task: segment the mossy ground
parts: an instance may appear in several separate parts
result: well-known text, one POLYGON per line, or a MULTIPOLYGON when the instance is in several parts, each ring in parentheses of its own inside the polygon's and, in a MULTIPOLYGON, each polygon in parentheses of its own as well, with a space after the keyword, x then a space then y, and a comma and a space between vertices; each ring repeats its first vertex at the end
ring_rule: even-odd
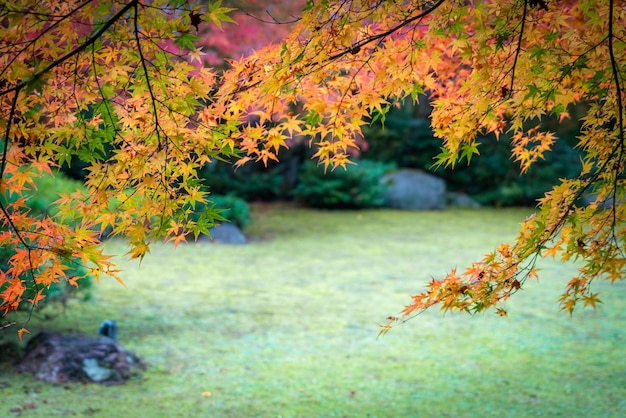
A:
MULTIPOLYGON (((576 268, 551 261, 543 262, 539 284, 530 284, 508 303, 509 317, 501 318, 492 313, 472 317, 428 312, 377 340, 378 324, 395 315, 432 276, 441 276, 454 267, 462 269, 501 242, 511 240, 529 210, 453 210, 438 212, 400 212, 396 211, 328 212, 269 205, 254 207, 254 223, 247 232, 257 239, 245 246, 201 244, 155 245, 141 265, 121 261, 127 289, 106 278, 96 285, 90 303, 72 302, 64 315, 53 321, 32 319, 28 327, 34 333, 41 329, 70 333, 95 334, 100 322, 108 317, 118 321, 122 345, 144 358, 150 367, 142 378, 114 388, 95 385, 54 385, 35 381, 31 376, 14 374, 6 365, 0 370, 0 416, 193 417, 510 417, 516 416, 615 417, 626 415, 625 284, 597 284, 605 304, 594 310, 580 310, 572 317, 558 310, 556 299, 576 268)), ((115 254, 126 252, 122 241, 110 241, 106 247, 115 254)))

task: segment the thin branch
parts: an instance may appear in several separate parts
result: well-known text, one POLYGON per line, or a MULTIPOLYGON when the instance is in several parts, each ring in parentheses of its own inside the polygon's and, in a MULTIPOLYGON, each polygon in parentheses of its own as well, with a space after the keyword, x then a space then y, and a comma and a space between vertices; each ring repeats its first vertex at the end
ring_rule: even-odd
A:
POLYGON ((4 137, 4 145, 2 154, 2 158, 0 162, 0 183, 3 178, 4 173, 6 164, 10 132, 12 123, 15 113, 20 89, 17 89, 14 95, 10 110, 4 137))
POLYGON ((146 84, 150 95, 154 119, 155 127, 155 134, 156 132, 159 147, 161 147, 161 139, 159 129, 159 125, 160 127, 158 116, 156 102, 156 98, 151 84, 147 67, 146 62, 147 61, 143 53, 141 42, 139 35, 140 34, 138 20, 138 4, 139 3, 135 2, 134 9, 134 25, 135 39, 139 56, 144 75, 146 79, 146 84))
POLYGON ((620 79, 619 76, 619 71, 617 61, 615 57, 613 45, 614 36, 613 31, 613 12, 614 0, 609 0, 609 15, 608 19, 609 23, 608 32, 608 47, 611 64, 612 72, 616 87, 616 97, 618 109, 618 116, 619 138, 623 148, 625 137, 623 115, 623 103, 620 79))
POLYGON ((618 159, 614 164, 615 177, 613 185, 612 219, 613 219, 612 230, 613 238, 618 249, 620 248, 618 241, 615 236, 615 225, 617 217, 617 192, 620 167, 623 157, 625 143, 623 113, 624 110, 619 72, 617 61, 615 57, 613 41, 614 41, 614 33, 613 35, 614 24, 613 20, 614 16, 613 12, 614 0, 609 0, 608 32, 608 47, 612 72, 615 84, 617 107, 617 114, 619 134, 619 155, 618 159))
POLYGON ((518 43, 516 50, 513 64, 511 74, 511 80, 509 90, 509 95, 512 96, 513 92, 515 78, 515 74, 518 60, 522 49, 522 45, 524 32, 527 13, 528 5, 528 0, 524 0, 524 6, 519 36, 518 43))
POLYGON ((17 227, 16 227, 7 210, 3 203, 0 200, 0 210, 8 221, 10 227, 15 233, 20 242, 30 251, 31 247, 30 245, 25 242, 24 238, 17 227))
POLYGON ((333 61, 346 55, 352 53, 355 49, 359 49, 379 39, 384 38, 394 33, 413 22, 424 18, 434 12, 437 8, 443 4, 446 0, 439 0, 429 8, 416 15, 409 18, 403 21, 397 25, 383 32, 365 39, 352 45, 347 49, 329 57, 327 61, 333 61))
MULTIPOLYGON (((160 125, 157 106, 157 98, 153 90, 149 75, 148 69, 146 63, 147 61, 143 53, 140 37, 140 33, 138 21, 138 6, 136 2, 134 9, 134 24, 135 38, 141 64, 144 74, 151 102, 155 127, 154 129, 157 139, 157 151, 164 150, 165 155, 160 184, 164 191, 168 192, 169 181, 167 173, 167 163, 169 151, 169 146, 170 142, 169 137, 160 125), (164 140, 161 137, 161 131, 163 131, 164 140)), ((165 217, 163 214, 160 218, 159 232, 164 227, 165 217)), ((164 199, 164 213, 166 202, 164 199)))

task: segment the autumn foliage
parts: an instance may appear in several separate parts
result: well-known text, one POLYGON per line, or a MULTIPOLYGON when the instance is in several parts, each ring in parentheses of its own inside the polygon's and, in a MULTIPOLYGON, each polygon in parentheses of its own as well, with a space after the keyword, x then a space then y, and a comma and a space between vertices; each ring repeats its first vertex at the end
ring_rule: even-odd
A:
POLYGON ((307 1, 283 42, 258 49, 221 71, 198 65, 204 60, 199 33, 228 25, 232 11, 216 0, 205 6, 181 0, 83 2, 71 1, 48 4, 24 0, 0 8, 0 127, 2 131, 1 192, 20 197, 0 204, 0 245, 16 248, 8 270, 0 272, 0 308, 5 314, 18 307, 28 279, 43 288, 58 280, 77 280, 65 275, 67 261, 88 265, 90 274, 120 276, 100 247, 99 233, 111 226, 114 234, 128 237, 131 257, 144 257, 155 238, 183 242, 190 233, 206 232, 217 216, 211 209, 198 219, 190 217, 196 204, 205 204, 209 194, 199 183, 197 170, 213 159, 236 155, 239 164, 276 160, 292 135, 307 136, 319 162, 328 168, 347 165, 363 125, 383 115, 392 103, 426 93, 433 103, 432 126, 443 147, 436 163, 453 167, 479 154, 477 135, 511 133, 513 157, 524 172, 560 139, 541 129, 541 119, 549 114, 566 119, 571 106, 582 103, 589 107, 577 145, 583 153, 579 177, 562 180, 538 202, 537 212, 523 223, 516 241, 502 245, 463 272, 454 271, 440 279, 433 279, 425 291, 414 296, 399 318, 393 317, 383 329, 433 306, 472 313, 492 308, 505 315, 502 303, 536 275, 535 260, 547 256, 579 260, 580 274, 571 280, 560 299, 563 309, 571 312, 578 302, 593 306, 601 301, 591 287, 595 279, 622 280, 626 267, 623 248, 626 243, 624 188, 624 88, 626 68, 626 7, 615 0, 417 1, 307 1), (89 164, 88 191, 60 197, 58 216, 38 218, 29 215, 23 200, 32 186, 32 178, 71 162, 76 157, 89 164), (581 205, 582 196, 593 195, 595 202, 581 205))

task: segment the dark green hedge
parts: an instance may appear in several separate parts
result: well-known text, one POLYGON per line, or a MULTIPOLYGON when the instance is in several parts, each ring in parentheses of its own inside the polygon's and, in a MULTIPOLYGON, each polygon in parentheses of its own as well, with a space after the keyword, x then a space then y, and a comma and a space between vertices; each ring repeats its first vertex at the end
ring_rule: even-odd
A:
MULTIPOLYGON (((546 159, 538 162, 525 174, 521 176, 518 164, 511 160, 511 147, 509 138, 502 136, 499 141, 492 137, 484 137, 480 139, 479 156, 474 156, 469 166, 462 164, 453 169, 439 168, 433 169, 435 158, 441 151, 442 144, 440 139, 434 137, 427 116, 430 110, 424 105, 415 106, 409 102, 398 108, 392 107, 383 122, 379 120, 364 129, 367 147, 361 157, 386 162, 394 162, 401 168, 415 168, 429 171, 445 180, 448 190, 467 193, 479 202, 485 205, 504 206, 535 205, 537 199, 541 197, 557 183, 559 178, 571 178, 578 174, 580 167, 579 152, 573 147, 579 128, 578 123, 573 121, 586 110, 582 107, 570 110, 577 115, 566 123, 560 125, 550 117, 542 122, 545 128, 555 131, 558 137, 552 151, 546 154, 546 159)), ((427 99, 422 98, 422 104, 427 99)))
POLYGON ((325 172, 323 166, 319 165, 314 161, 307 161, 303 166, 303 170, 300 176, 298 185, 294 191, 296 200, 311 207, 334 209, 359 209, 379 207, 384 205, 383 193, 386 186, 380 182, 380 178, 386 173, 395 169, 395 164, 364 160, 360 160, 354 165, 347 165, 345 169, 340 167, 325 172))

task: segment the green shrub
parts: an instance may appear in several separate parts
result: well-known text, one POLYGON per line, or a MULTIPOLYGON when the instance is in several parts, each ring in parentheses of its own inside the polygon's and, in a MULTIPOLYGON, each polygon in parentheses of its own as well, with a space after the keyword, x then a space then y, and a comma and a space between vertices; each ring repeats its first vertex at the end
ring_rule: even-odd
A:
POLYGON ((224 221, 232 223, 243 229, 251 222, 249 205, 242 199, 233 195, 234 194, 224 195, 212 194, 208 196, 209 203, 205 204, 196 204, 193 215, 191 217, 192 220, 196 220, 200 218, 201 214, 208 208, 213 207, 219 210, 219 216, 224 219, 224 221))
MULTIPOLYGON (((46 174, 34 179, 35 188, 31 190, 30 195, 26 200, 27 205, 31 208, 33 216, 54 216, 52 203, 58 199, 60 193, 72 192, 83 186, 80 181, 70 179, 61 173, 57 173, 54 177, 46 174)), ((69 298, 80 297, 87 299, 92 296, 89 290, 92 286, 91 276, 78 281, 79 287, 77 288, 64 281, 54 283, 43 292, 46 296, 38 305, 44 307, 51 302, 60 302, 65 303, 69 298)), ((69 260, 65 263, 68 268, 66 272, 68 277, 86 274, 87 269, 80 264, 79 260, 69 260)), ((15 248, 0 247, 0 270, 8 270, 8 260, 15 252, 15 248)), ((35 295, 38 290, 30 277, 22 277, 26 289, 23 297, 25 301, 35 295)), ((1 195, 2 202, 8 202, 16 198, 16 195, 1 195)), ((29 309, 30 303, 24 302, 20 308, 29 309)), ((33 274, 38 274, 35 270, 33 274)))
POLYGON ((251 221, 249 205, 242 199, 232 194, 222 195, 217 195, 211 194, 209 197, 209 201, 217 208, 221 210, 220 215, 232 223, 235 224, 242 229, 249 225, 251 221))
POLYGON ((363 127, 363 132, 367 145, 362 153, 362 158, 394 163, 401 168, 412 168, 428 170, 434 163, 433 157, 440 153, 442 145, 441 140, 434 137, 428 117, 420 116, 420 109, 409 102, 400 108, 392 107, 385 118, 384 124, 379 120, 371 125, 363 127))
POLYGON ((395 164, 390 164, 366 160, 362 160, 353 165, 347 165, 345 169, 339 167, 331 171, 330 168, 325 174, 323 166, 318 165, 315 161, 308 161, 304 164, 303 171, 300 176, 300 182, 294 193, 297 201, 312 207, 334 209, 357 209, 379 207, 385 204, 383 193, 386 186, 380 182, 380 178, 386 173, 395 169, 395 164))

